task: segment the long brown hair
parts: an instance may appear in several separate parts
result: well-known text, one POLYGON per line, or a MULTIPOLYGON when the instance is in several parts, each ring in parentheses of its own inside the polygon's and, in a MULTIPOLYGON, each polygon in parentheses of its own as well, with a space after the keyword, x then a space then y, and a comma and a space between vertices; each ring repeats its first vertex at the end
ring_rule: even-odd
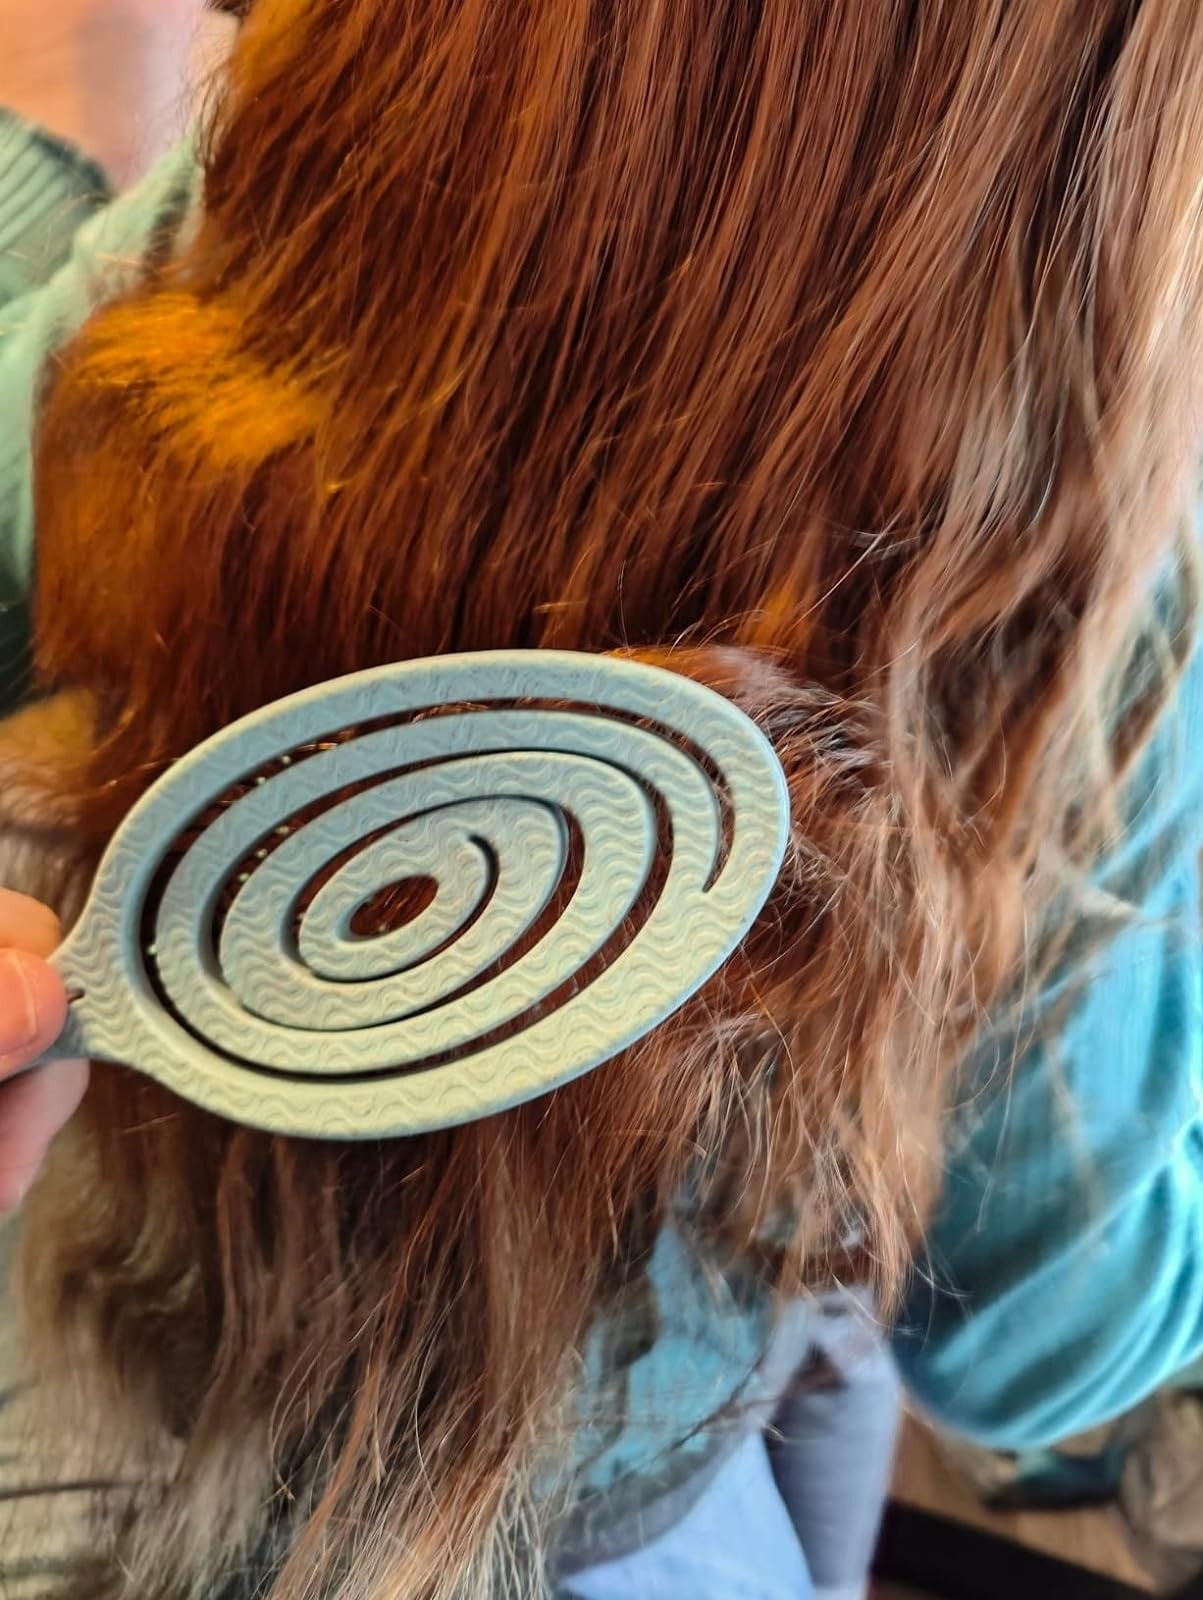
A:
POLYGON ((685 1018, 602 1070, 539 1103, 465 1129, 374 1147, 304 1146, 221 1125, 118 1071, 99 1071, 83 1117, 33 1198, 27 1229, 28 1301, 42 1347, 108 1381, 108 1429, 172 1459, 164 1496, 119 1533, 112 1594, 199 1594, 266 1548, 271 1600, 491 1594, 520 1544, 538 1545, 536 1469, 565 1421, 582 1340, 689 1183, 699 1238, 785 1293, 824 1273, 850 1219, 886 1295, 898 1285, 939 1168, 938 1112, 976 1027, 1021 977, 1043 906, 1101 844, 1117 773, 1139 739, 1114 706, 1159 571, 1170 567, 1196 446, 1203 172, 1203 10, 1196 0, 679 0, 668 7, 634 0, 257 0, 239 41, 205 154, 203 217, 179 257, 92 320, 63 356, 39 421, 37 661, 45 686, 85 691, 94 717, 85 757, 58 770, 85 873, 132 799, 171 758, 236 715, 305 684, 398 657, 504 645, 635 651, 708 679, 748 708, 774 739, 792 784, 795 841, 787 873, 743 952, 685 1018))

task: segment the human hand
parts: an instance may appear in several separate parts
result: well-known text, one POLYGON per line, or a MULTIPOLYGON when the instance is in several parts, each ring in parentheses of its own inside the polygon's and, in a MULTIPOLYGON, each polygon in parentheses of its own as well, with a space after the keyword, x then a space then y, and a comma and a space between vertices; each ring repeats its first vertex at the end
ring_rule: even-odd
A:
POLYGON ((67 996, 62 981, 46 959, 58 945, 62 934, 56 916, 42 903, 7 890, 0 890, 0 1212, 17 1207, 39 1168, 53 1138, 78 1107, 87 1083, 88 1065, 81 1061, 55 1062, 25 1073, 20 1070, 44 1052, 60 1034, 66 1016, 67 996))

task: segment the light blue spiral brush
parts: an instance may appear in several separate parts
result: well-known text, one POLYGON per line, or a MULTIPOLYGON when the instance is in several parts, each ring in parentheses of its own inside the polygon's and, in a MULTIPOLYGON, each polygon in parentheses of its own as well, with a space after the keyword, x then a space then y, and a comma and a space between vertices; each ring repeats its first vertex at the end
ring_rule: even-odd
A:
POLYGON ((228 727, 173 765, 131 812, 105 852, 83 915, 53 960, 75 1000, 55 1054, 129 1063, 195 1103, 240 1122, 294 1135, 347 1138, 401 1135, 475 1119, 531 1099, 617 1055, 678 1009, 735 950, 771 891, 783 860, 789 817, 785 778, 769 743, 746 716, 715 692, 664 670, 608 657, 537 651, 475 654, 404 663, 339 679, 275 703, 228 727), (408 923, 370 938, 359 935, 364 910, 391 884, 424 890, 408 923))

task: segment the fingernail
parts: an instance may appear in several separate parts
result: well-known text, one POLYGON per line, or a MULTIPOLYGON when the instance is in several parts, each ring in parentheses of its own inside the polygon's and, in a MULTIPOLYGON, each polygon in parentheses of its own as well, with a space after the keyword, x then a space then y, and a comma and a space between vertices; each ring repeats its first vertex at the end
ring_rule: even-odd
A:
POLYGON ((0 1052, 5 1055, 16 1054, 30 1045, 38 1037, 39 1021, 34 993, 26 972, 23 958, 13 951, 0 951, 0 1052))

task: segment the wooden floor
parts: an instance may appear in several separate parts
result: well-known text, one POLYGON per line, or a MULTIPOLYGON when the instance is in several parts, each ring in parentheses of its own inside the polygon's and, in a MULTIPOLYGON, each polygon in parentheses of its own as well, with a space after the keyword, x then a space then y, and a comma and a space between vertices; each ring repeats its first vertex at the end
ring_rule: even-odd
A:
MULTIPOLYGON (((1118 1512, 1107 1510, 1056 1512, 993 1513, 983 1509, 971 1488, 944 1459, 929 1431, 913 1421, 904 1430, 895 1477, 894 1497, 922 1510, 950 1517, 1082 1567, 1105 1574, 1135 1587, 1152 1591, 1151 1581, 1130 1550, 1118 1512)), ((874 1590, 874 1600, 909 1600, 905 1591, 882 1586, 874 1590)))

